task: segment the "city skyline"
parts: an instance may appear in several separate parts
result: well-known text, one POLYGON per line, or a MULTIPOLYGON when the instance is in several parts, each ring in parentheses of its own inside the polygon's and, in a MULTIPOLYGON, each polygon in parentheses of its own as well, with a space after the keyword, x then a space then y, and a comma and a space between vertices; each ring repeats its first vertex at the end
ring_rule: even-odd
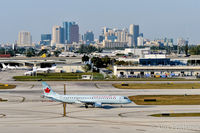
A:
POLYGON ((128 28, 130 24, 140 25, 140 31, 144 34, 144 38, 148 38, 151 39, 167 37, 176 39, 181 37, 186 39, 189 38, 189 41, 194 44, 200 43, 200 40, 198 36, 199 26, 200 21, 197 16, 200 10, 198 7, 200 1, 196 0, 186 1, 188 0, 175 0, 161 1, 157 0, 145 1, 146 0, 138 1, 133 0, 117 1, 112 0, 105 2, 105 0, 99 1, 95 1, 90 0, 82 1, 78 0, 74 2, 70 1, 59 0, 55 2, 44 0, 39 2, 38 0, 32 1, 34 0, 27 1, 23 0, 15 1, 7 0, 9 1, 0 1, 0 11, 3 12, 0 16, 1 17, 0 34, 0 43, 13 42, 17 40, 17 36, 18 32, 23 30, 31 32, 33 42, 39 42, 41 34, 52 33, 50 28, 56 25, 62 25, 62 22, 67 21, 74 21, 79 24, 80 32, 83 35, 86 31, 91 30, 94 32, 96 38, 100 35, 103 27, 120 28, 118 29, 128 28), (55 3, 63 3, 56 7, 55 3))

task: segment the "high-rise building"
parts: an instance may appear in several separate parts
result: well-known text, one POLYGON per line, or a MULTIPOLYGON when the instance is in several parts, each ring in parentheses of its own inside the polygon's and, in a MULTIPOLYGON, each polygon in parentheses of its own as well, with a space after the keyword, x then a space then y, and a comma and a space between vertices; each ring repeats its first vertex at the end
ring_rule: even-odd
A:
POLYGON ((71 26, 70 29, 70 39, 69 43, 74 43, 74 42, 78 43, 79 41, 79 26, 76 24, 75 24, 71 26))
POLYGON ((137 39, 137 46, 144 46, 144 40, 142 36, 139 36, 137 39))
POLYGON ((41 41, 50 40, 51 40, 51 34, 41 34, 41 41))
POLYGON ((78 24, 77 24, 74 22, 63 22, 64 34, 64 39, 65 43, 70 43, 77 42, 78 44, 79 40, 79 28, 78 24))
POLYGON ((41 34, 41 39, 40 44, 45 45, 50 45, 51 43, 51 34, 41 34))
POLYGON ((105 36, 104 35, 100 35, 99 37, 99 41, 100 43, 104 41, 103 40, 105 39, 105 36))
POLYGON ((178 38, 177 40, 177 44, 180 48, 181 47, 186 45, 186 40, 182 38, 178 38))
POLYGON ((137 47, 137 39, 139 36, 139 25, 137 25, 131 24, 129 28, 129 32, 131 36, 132 34, 133 38, 133 46, 136 47, 137 47))
POLYGON ((124 30, 117 30, 115 31, 115 35, 117 38, 117 40, 115 41, 122 42, 128 42, 128 30, 126 29, 122 29, 124 30))
POLYGON ((133 48, 133 36, 130 34, 128 34, 128 46, 129 48, 133 48))
POLYGON ((21 31, 20 33, 19 31, 18 38, 18 44, 17 42, 18 46, 23 47, 31 47, 32 45, 32 37, 30 33, 30 32, 25 31, 21 31))
POLYGON ((92 31, 88 31, 84 34, 83 39, 86 43, 87 44, 89 44, 94 41, 94 33, 92 31))
POLYGON ((51 46, 55 45, 56 44, 64 44, 64 31, 62 27, 60 26, 53 26, 52 31, 52 37, 51 46))

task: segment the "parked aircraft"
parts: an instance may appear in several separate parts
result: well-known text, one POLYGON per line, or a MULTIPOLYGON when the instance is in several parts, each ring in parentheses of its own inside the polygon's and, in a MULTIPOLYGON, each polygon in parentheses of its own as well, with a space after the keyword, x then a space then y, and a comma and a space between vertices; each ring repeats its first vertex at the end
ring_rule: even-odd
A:
POLYGON ((48 72, 49 71, 55 71, 55 70, 57 66, 55 65, 51 67, 41 68, 37 68, 36 71, 48 72))
POLYGON ((35 68, 34 66, 32 71, 28 71, 24 73, 24 75, 29 76, 34 75, 37 71, 36 66, 35 68))
POLYGON ((3 70, 15 70, 17 68, 13 66, 8 65, 10 64, 6 65, 3 63, 2 62, 3 70))
POLYGON ((44 72, 55 71, 55 70, 57 66, 51 66, 53 67, 41 68, 33 67, 33 70, 31 71, 25 72, 24 75, 29 76, 27 75, 32 75, 37 72, 44 72))
POLYGON ((43 96, 48 98, 54 101, 65 103, 71 104, 75 103, 80 104, 84 104, 87 109, 88 107, 88 105, 92 105, 94 107, 102 107, 102 104, 127 104, 132 102, 131 100, 124 96, 106 95, 62 95, 58 94, 52 90, 50 86, 45 82, 42 82, 43 90, 44 94, 43 96))

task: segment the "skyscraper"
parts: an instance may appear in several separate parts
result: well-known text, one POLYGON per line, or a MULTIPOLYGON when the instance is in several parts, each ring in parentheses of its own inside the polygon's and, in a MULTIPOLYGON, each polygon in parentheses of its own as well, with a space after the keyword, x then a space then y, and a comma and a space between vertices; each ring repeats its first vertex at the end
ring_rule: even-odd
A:
POLYGON ((87 31, 84 35, 83 40, 87 43, 85 44, 89 44, 94 41, 94 35, 92 31, 87 31))
POLYGON ((51 43, 51 34, 41 34, 41 39, 40 44, 45 45, 50 45, 51 43))
POLYGON ((56 44, 64 44, 64 31, 62 27, 60 26, 53 26, 52 31, 52 37, 51 46, 55 45, 56 44))
POLYGON ((32 38, 30 32, 25 31, 21 31, 20 33, 19 31, 18 38, 18 44, 17 42, 18 46, 23 47, 31 47, 32 45, 32 38))
POLYGON ((132 46, 136 47, 137 45, 137 39, 139 36, 139 25, 137 25, 131 24, 129 28, 129 32, 131 36, 132 34, 133 38, 133 45, 132 46))
POLYGON ((65 43, 70 43, 77 42, 80 40, 76 38, 79 37, 79 28, 78 24, 77 24, 74 22, 63 22, 64 34, 64 39, 65 43))
POLYGON ((144 46, 144 40, 142 36, 139 36, 137 39, 137 46, 144 46))
POLYGON ((70 29, 70 33, 69 36, 70 34, 70 39, 69 43, 73 43, 74 42, 78 43, 79 41, 79 26, 76 24, 72 25, 71 25, 70 29))

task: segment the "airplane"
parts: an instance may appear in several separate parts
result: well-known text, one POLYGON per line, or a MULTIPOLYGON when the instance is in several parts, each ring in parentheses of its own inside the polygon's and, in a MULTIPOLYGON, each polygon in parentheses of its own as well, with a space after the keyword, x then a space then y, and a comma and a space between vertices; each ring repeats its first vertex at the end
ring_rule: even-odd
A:
POLYGON ((130 98, 124 96, 106 95, 61 95, 53 91, 49 85, 45 82, 42 82, 43 94, 44 92, 43 97, 44 97, 48 98, 54 101, 65 103, 72 104, 84 104, 86 109, 87 107, 88 109, 88 105, 92 105, 94 107, 102 107, 102 104, 128 104, 133 102, 129 99, 130 98))
POLYGON ((51 71, 55 71, 55 70, 57 66, 55 65, 51 67, 42 68, 38 68, 35 70, 45 72, 51 71))
POLYGON ((28 71, 23 74, 26 76, 30 76, 37 72, 36 66, 35 68, 34 66, 32 71, 28 71))
POLYGON ((3 68, 1 69, 6 70, 15 70, 17 68, 13 66, 10 66, 8 63, 7 67, 3 62, 2 64, 3 68))
POLYGON ((25 72, 24 75, 29 76, 27 75, 32 75, 37 72, 39 71, 40 72, 46 72, 51 71, 55 71, 55 70, 57 66, 53 66, 53 67, 48 68, 50 67, 46 68, 41 68, 33 67, 33 70, 31 71, 25 72))
POLYGON ((16 67, 15 65, 16 70, 27 70, 31 68, 26 67, 21 67, 16 65, 16 67))

